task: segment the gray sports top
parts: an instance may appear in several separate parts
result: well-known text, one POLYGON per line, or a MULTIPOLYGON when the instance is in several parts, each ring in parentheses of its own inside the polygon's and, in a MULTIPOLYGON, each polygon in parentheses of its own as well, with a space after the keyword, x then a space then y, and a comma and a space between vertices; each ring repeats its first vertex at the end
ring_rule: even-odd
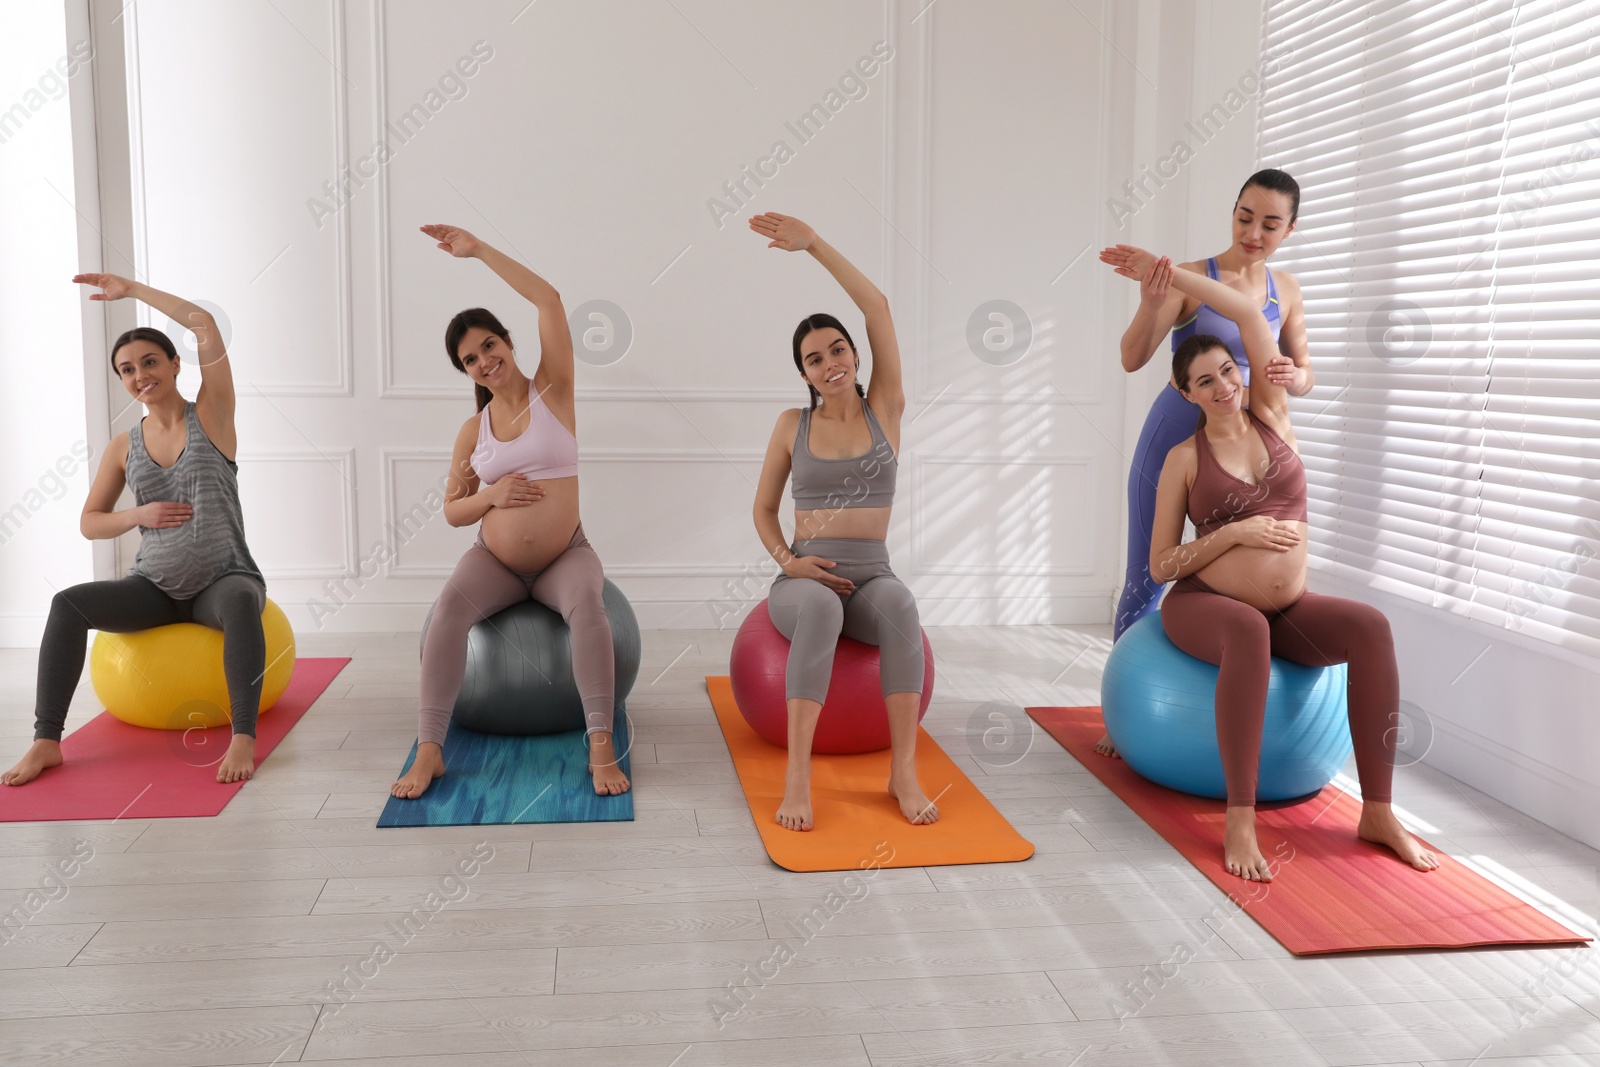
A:
POLYGON ((797 510, 807 510, 890 506, 893 502, 897 472, 897 458, 872 410, 863 397, 862 406, 871 434, 872 447, 863 455, 841 459, 825 459, 814 456, 808 446, 811 410, 802 411, 792 452, 791 473, 791 493, 797 510))
POLYGON ((173 600, 190 600, 224 575, 242 573, 265 582, 246 544, 237 486, 237 464, 223 456, 206 435, 193 402, 185 402, 186 444, 173 466, 164 468, 153 462, 143 443, 142 420, 130 429, 125 479, 139 506, 152 502, 178 502, 192 505, 192 518, 178 526, 167 528, 141 528, 140 548, 130 573, 146 577, 173 600))

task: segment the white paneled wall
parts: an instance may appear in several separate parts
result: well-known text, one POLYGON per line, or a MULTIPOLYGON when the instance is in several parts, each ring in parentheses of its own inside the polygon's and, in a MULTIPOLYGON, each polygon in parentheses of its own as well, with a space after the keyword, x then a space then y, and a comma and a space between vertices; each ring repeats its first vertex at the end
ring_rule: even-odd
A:
POLYGON ((460 307, 486 305, 504 319, 530 372, 537 352, 536 314, 479 264, 450 260, 416 230, 421 222, 452 221, 529 263, 561 289, 569 312, 599 299, 621 308, 624 328, 632 343, 579 364, 584 528, 648 626, 734 623, 768 567, 749 516, 771 420, 806 397, 789 358, 792 325, 812 310, 838 313, 864 344, 860 317, 811 258, 770 251, 742 223, 750 213, 776 209, 804 217, 883 286, 894 306, 911 396, 891 553, 933 622, 1104 621, 1117 578, 1123 387, 1113 362, 1123 286, 1093 260, 1108 228, 1098 206, 1109 175, 1117 106, 1138 74, 1118 56, 1112 4, 826 3, 530 4, 296 0, 245 6, 162 0, 131 11, 127 27, 135 258, 153 283, 224 309, 241 390, 241 485, 253 549, 296 626, 326 629, 413 629, 473 533, 445 525, 438 495, 451 441, 472 409, 471 390, 442 352, 443 326, 460 307), (997 352, 968 339, 997 323, 1015 347, 997 352), (1027 319, 991 320, 978 308, 999 299, 1021 308, 1027 319))
POLYGON ((104 364, 103 354, 86 360, 79 340, 81 298, 69 281, 77 269, 76 210, 79 197, 74 180, 73 98, 90 78, 92 45, 80 26, 69 23, 58 4, 7 10, 0 40, 0 233, 0 352, 6 384, 0 404, 0 619, 0 644, 36 644, 50 600, 57 590, 90 577, 91 549, 78 533, 78 519, 99 452, 97 441, 87 433, 82 401, 86 368, 104 364))
MULTIPOLYGON (((1115 349, 1137 293, 1094 261, 1099 245, 1131 238, 1174 253, 1203 254, 1226 244, 1226 209, 1251 160, 1252 101, 1120 225, 1109 203, 1252 63, 1260 25, 1256 0, 1008 1, 836 0, 808 5, 710 0, 438 4, 419 0, 276 0, 271 4, 216 4, 198 0, 67 0, 68 20, 96 42, 92 98, 73 102, 79 267, 129 273, 221 309, 240 385, 241 483, 252 547, 295 625, 308 629, 412 630, 474 532, 448 528, 439 512, 439 485, 454 433, 472 413, 471 390, 442 352, 443 327, 457 309, 484 304, 505 319, 530 368, 538 345, 533 311, 478 264, 450 260, 415 229, 421 222, 454 221, 529 262, 559 286, 570 312, 598 299, 621 308, 632 341, 579 365, 584 526, 648 626, 733 624, 771 573, 748 516, 761 454, 778 411, 806 400, 789 358, 790 333, 802 314, 826 309, 864 333, 846 298, 809 258, 770 251, 742 225, 748 213, 779 209, 811 221, 889 293, 909 371, 902 486, 890 550, 932 622, 1106 621, 1120 580, 1126 458, 1161 369, 1120 374, 1115 349), (994 300, 1021 308, 1027 320, 990 318, 994 300)), ((137 537, 93 557, 51 549, 71 536, 86 479, 45 539, 27 533, 6 544, 5 641, 35 643, 51 592, 13 580, 51 567, 56 585, 125 572, 137 537)), ((95 450, 140 414, 104 372, 106 340, 134 323, 131 307, 84 303, 87 435, 63 428, 95 450)), ((68 206, 39 182, 7 186, 7 203, 32 219, 68 206)), ((1 400, 11 425, 44 410, 18 397, 1 400)))

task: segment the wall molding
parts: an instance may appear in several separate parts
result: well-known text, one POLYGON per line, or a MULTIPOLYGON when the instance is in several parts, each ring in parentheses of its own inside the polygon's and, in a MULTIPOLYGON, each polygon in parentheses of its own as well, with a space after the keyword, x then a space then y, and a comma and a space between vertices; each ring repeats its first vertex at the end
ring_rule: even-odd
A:
MULTIPOLYGON (((404 546, 400 542, 396 464, 400 462, 436 462, 441 469, 448 470, 453 453, 448 449, 414 449, 380 447, 379 454, 381 476, 380 495, 385 542, 392 549, 392 559, 379 570, 382 577, 415 578, 445 578, 454 572, 454 566, 405 565, 399 562, 399 554, 404 546)), ((444 522, 442 510, 429 518, 429 524, 436 518, 444 522)))
MULTIPOLYGON (((1095 573, 1096 539, 1091 525, 1089 542, 1083 554, 1085 560, 1082 564, 1024 568, 994 564, 958 564, 930 563, 924 550, 924 540, 927 524, 919 510, 912 513, 911 544, 912 573, 915 577, 930 576, 1029 578, 1044 577, 1092 577, 1095 573)), ((1003 467, 1074 467, 1083 469, 1091 482, 1095 480, 1097 465, 1093 456, 1016 456, 997 453, 937 454, 910 453, 912 499, 927 509, 931 498, 924 484, 929 466, 962 467, 998 466, 1003 467)))
MULTIPOLYGON (((338 345, 335 363, 336 377, 332 382, 278 382, 265 385, 254 380, 238 383, 264 397, 352 397, 354 372, 350 224, 347 212, 341 212, 336 231, 335 290, 337 297, 338 345)), ((121 11, 127 25, 125 57, 128 86, 128 133, 135 269, 140 281, 150 280, 142 75, 136 5, 128 2, 121 11)), ((347 105, 343 72, 336 65, 333 69, 334 176, 336 183, 344 173, 349 161, 347 105)), ((345 0, 328 0, 331 49, 341 62, 345 59, 345 0)), ((153 326, 154 310, 140 302, 135 312, 140 326, 153 326)))
POLYGON ((263 569, 263 575, 269 581, 327 578, 345 578, 355 576, 358 565, 354 471, 354 448, 342 450, 257 450, 241 451, 236 458, 240 467, 260 467, 275 463, 324 463, 336 466, 340 474, 340 497, 342 514, 344 563, 340 567, 305 567, 282 569, 263 569))

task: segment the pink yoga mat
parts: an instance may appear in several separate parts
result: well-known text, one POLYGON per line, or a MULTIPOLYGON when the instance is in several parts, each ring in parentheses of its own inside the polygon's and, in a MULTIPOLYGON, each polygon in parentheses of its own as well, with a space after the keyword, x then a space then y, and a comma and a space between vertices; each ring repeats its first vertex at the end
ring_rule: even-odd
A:
POLYGON ((1225 804, 1172 791, 1142 778, 1121 760, 1097 755, 1092 747, 1104 729, 1099 707, 1027 708, 1031 717, 1290 952, 1299 955, 1384 949, 1453 948, 1472 946, 1583 943, 1592 939, 1565 927, 1436 848, 1441 868, 1423 874, 1398 861, 1390 851, 1356 838, 1361 802, 1331 785, 1308 800, 1262 805, 1257 810, 1258 836, 1264 856, 1281 864, 1272 883, 1247 882, 1226 872, 1221 863, 1225 804))
MULTIPOLYGON (((104 712, 62 740, 64 765, 47 771, 33 781, 21 787, 0 786, 0 822, 216 816, 242 788, 244 783, 218 784, 215 767, 228 747, 232 730, 226 725, 206 730, 164 731, 129 725, 104 712)), ((256 757, 258 768, 344 667, 349 658, 299 658, 287 692, 258 720, 256 757)))

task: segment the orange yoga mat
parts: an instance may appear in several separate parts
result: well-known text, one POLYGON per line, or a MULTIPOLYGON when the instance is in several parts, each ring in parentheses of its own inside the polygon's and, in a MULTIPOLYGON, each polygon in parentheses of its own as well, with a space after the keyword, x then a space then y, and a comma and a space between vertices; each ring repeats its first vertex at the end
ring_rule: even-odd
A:
POLYGON ((1099 707, 1027 708, 1032 718, 1288 950, 1298 955, 1375 950, 1587 942, 1592 939, 1572 931, 1439 850, 1440 868, 1421 873, 1400 862, 1390 850, 1361 841, 1356 835, 1361 802, 1331 785, 1306 800, 1261 805, 1257 810, 1258 837, 1264 857, 1276 864, 1272 883, 1247 882, 1226 872, 1221 863, 1225 806, 1219 801, 1178 793, 1143 779, 1121 760, 1098 755, 1092 748, 1104 729, 1099 707))
POLYGON ((774 862, 790 871, 807 872, 1021 861, 1033 856, 1034 848, 1005 819, 925 731, 919 729, 917 752, 918 780, 941 814, 933 825, 912 826, 886 791, 890 765, 889 751, 853 755, 814 755, 812 797, 815 828, 806 832, 787 831, 774 820, 783 794, 787 752, 761 739, 747 724, 735 702, 729 677, 707 677, 708 691, 766 851, 774 862))

